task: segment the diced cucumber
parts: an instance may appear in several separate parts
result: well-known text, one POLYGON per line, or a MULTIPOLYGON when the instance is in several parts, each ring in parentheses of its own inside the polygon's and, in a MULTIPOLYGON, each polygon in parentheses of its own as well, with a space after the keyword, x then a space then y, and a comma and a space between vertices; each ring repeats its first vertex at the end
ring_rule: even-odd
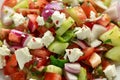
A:
POLYGON ((109 7, 112 1, 113 0, 103 0, 104 5, 108 7, 109 7))
POLYGON ((52 52, 57 54, 61 54, 64 53, 66 48, 68 47, 69 43, 63 43, 58 41, 54 41, 48 48, 48 50, 52 52))
POLYGON ((87 74, 86 70, 82 67, 81 66, 80 72, 78 76, 78 80, 87 80, 87 74))
POLYGON ((28 0, 24 0, 20 2, 15 6, 14 5, 13 9, 16 10, 19 8, 29 8, 28 0))
POLYGON ((100 36, 100 40, 102 40, 105 44, 109 44, 115 46, 120 46, 120 31, 118 27, 116 26, 114 27, 100 36))
POLYGON ((71 40, 74 36, 73 30, 69 30, 67 31, 62 35, 64 36, 58 36, 57 34, 56 38, 60 41, 63 42, 67 42, 71 40))
POLYGON ((120 46, 116 47, 115 47, 108 51, 105 55, 105 57, 106 57, 114 61, 119 62, 120 62, 120 46))
POLYGON ((46 72, 51 72, 56 73, 61 75, 62 73, 62 69, 59 67, 52 65, 48 65, 46 68, 46 72))
POLYGON ((74 24, 74 20, 70 17, 65 21, 64 21, 60 28, 58 28, 58 30, 56 32, 57 35, 61 36, 74 24))

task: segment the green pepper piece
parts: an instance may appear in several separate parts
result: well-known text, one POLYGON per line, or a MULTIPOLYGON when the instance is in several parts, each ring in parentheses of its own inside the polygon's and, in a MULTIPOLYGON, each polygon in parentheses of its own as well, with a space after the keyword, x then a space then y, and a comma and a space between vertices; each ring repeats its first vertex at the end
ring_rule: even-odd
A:
POLYGON ((69 62, 66 60, 57 59, 53 56, 50 56, 50 63, 53 65, 63 68, 65 63, 69 62))

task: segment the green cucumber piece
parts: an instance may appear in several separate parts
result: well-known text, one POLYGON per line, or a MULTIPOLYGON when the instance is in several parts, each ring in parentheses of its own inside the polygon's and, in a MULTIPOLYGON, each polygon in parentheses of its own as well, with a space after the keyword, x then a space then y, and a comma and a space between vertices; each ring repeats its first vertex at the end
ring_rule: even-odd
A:
POLYGON ((64 36, 58 36, 57 34, 56 38, 61 42, 67 42, 71 40, 74 36, 75 34, 74 35, 73 30, 69 30, 67 31, 62 35, 64 36))
POLYGON ((48 48, 48 50, 52 52, 57 54, 61 54, 64 53, 66 48, 68 47, 69 43, 63 43, 58 41, 54 41, 48 48))
POLYGON ((87 74, 86 69, 85 69, 82 67, 81 66, 80 72, 78 76, 78 80, 87 80, 87 74))
POLYGON ((108 51, 105 55, 105 57, 110 59, 116 62, 120 62, 120 46, 116 46, 118 47, 114 47, 108 51))
POLYGON ((48 65, 46 68, 46 72, 51 72, 56 73, 61 75, 62 73, 62 69, 59 67, 52 65, 48 65))
POLYGON ((115 26, 113 28, 104 33, 100 36, 100 40, 101 40, 106 44, 108 44, 114 46, 120 46, 120 32, 119 27, 115 26))
POLYGON ((16 10, 19 8, 29 8, 28 0, 24 0, 20 2, 15 6, 14 5, 13 9, 16 10))
POLYGON ((74 20, 70 17, 65 21, 64 21, 60 28, 58 28, 58 30, 56 32, 57 35, 61 36, 74 24, 74 20))

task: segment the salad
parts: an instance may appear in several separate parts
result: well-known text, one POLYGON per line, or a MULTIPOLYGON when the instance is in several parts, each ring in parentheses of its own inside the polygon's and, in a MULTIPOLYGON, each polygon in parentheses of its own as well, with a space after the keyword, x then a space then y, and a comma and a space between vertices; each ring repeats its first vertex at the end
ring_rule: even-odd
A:
POLYGON ((9 76, 11 80, 114 80, 117 74, 116 71, 116 64, 120 64, 120 27, 120 2, 111 3, 111 0, 4 0, 1 10, 0 31, 0 68, 3 72, 5 76, 9 76))

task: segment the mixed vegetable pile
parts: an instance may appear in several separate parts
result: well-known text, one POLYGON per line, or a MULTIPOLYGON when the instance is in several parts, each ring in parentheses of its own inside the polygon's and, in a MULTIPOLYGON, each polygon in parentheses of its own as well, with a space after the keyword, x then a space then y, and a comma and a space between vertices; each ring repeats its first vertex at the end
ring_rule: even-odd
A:
POLYGON ((4 75, 8 76, 13 80, 113 80, 116 76, 116 68, 114 63, 120 63, 120 27, 119 29, 120 21, 120 2, 115 2, 111 4, 111 0, 5 0, 2 6, 1 12, 0 31, 0 69, 3 69, 4 75))

